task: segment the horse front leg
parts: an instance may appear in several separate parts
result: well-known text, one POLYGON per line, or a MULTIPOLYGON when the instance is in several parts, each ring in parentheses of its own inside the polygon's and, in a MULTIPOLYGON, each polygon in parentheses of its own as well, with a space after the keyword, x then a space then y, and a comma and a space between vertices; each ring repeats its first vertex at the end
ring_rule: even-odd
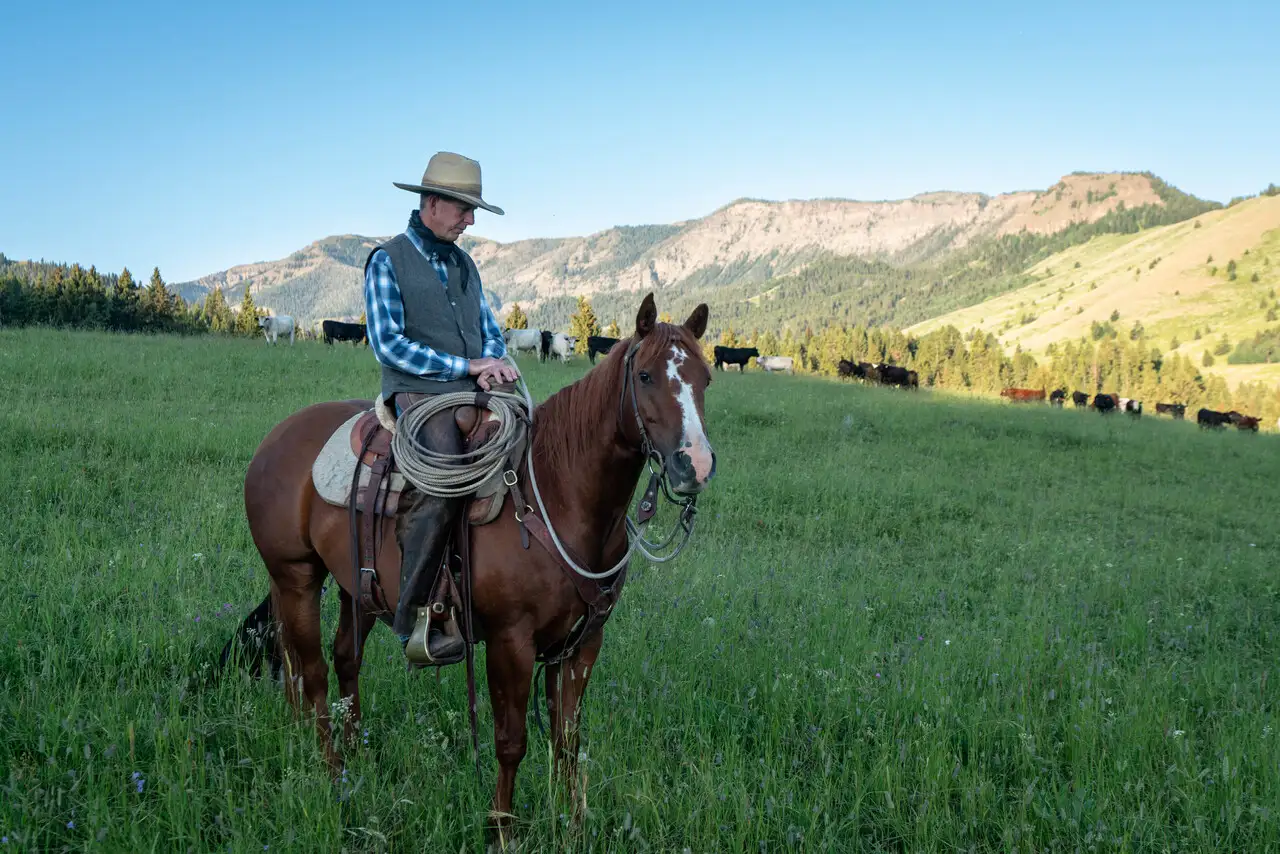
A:
POLYGON ((353 615, 352 595, 340 587, 340 618, 332 649, 335 672, 338 678, 340 700, 349 702, 344 719, 343 740, 346 745, 355 745, 358 741, 362 714, 359 695, 359 674, 367 641, 376 621, 372 615, 360 610, 357 620, 353 615), (356 654, 357 635, 359 642, 359 655, 356 654))
POLYGON ((571 800, 574 819, 579 822, 586 810, 586 786, 577 773, 580 738, 580 714, 583 698, 603 640, 603 630, 582 645, 575 654, 561 663, 547 668, 545 686, 548 713, 552 730, 553 752, 555 771, 571 800))
POLYGON ((514 818, 512 807, 515 781, 518 768, 526 753, 527 745, 526 717, 534 662, 534 643, 531 633, 508 631, 487 640, 486 662, 487 680, 494 718, 495 754, 500 767, 490 817, 491 840, 503 851, 512 845, 511 825, 514 818))

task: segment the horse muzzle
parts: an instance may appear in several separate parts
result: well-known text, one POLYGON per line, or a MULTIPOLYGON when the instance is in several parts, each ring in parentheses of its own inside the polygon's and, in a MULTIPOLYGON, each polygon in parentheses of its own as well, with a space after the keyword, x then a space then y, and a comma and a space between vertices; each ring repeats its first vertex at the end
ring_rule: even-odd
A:
POLYGON ((716 469, 716 459, 714 451, 708 446, 684 447, 668 457, 667 466, 668 483, 672 492, 682 495, 695 495, 700 493, 714 476, 716 469))

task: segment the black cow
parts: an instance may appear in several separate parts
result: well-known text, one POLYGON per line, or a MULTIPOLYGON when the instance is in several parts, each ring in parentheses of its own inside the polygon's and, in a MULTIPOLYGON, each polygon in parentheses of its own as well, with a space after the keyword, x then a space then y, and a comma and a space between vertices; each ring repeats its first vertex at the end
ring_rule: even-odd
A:
POLYGON ((1200 408, 1197 414, 1197 423, 1202 428, 1219 428, 1231 423, 1235 423, 1235 419, 1231 417, 1232 413, 1224 413, 1204 408, 1200 408))
POLYGON ((1049 400, 1050 405, 1060 407, 1064 405, 1066 393, 1065 389, 1057 389, 1050 393, 1049 400))
POLYGON ((1088 407, 1089 397, 1087 393, 1075 391, 1072 394, 1073 405, 1078 408, 1088 407))
POLYGON ((1156 403, 1156 410, 1158 414, 1169 414, 1174 418, 1180 420, 1184 418, 1186 406, 1181 404, 1156 403))
POLYGON ((607 355, 613 346, 617 344, 620 339, 616 338, 601 336, 588 336, 588 354, 591 364, 594 364, 596 354, 607 355))
POLYGON ((880 382, 885 385, 902 386, 911 386, 911 372, 900 366, 886 364, 878 365, 877 375, 880 382))
POLYGON ((738 364, 741 373, 745 367, 750 358, 760 356, 758 349, 754 347, 744 348, 735 348, 716 345, 713 350, 715 369, 724 370, 724 364, 738 364))
POLYGON ((866 379, 866 369, 869 365, 863 362, 855 363, 846 359, 841 359, 837 366, 837 373, 840 378, 845 379, 855 378, 862 379, 866 379))
POLYGON ((1118 403, 1115 395, 1099 393, 1094 397, 1093 406, 1099 413, 1104 415, 1117 409, 1118 403))
POLYGON ((323 320, 322 325, 323 338, 326 344, 331 344, 335 341, 350 341, 356 344, 363 342, 368 346, 367 328, 365 324, 359 323, 349 323, 332 320, 323 320))
POLYGON ((541 331, 541 346, 539 356, 539 360, 544 362, 549 358, 551 345, 554 334, 551 330, 545 329, 541 331))

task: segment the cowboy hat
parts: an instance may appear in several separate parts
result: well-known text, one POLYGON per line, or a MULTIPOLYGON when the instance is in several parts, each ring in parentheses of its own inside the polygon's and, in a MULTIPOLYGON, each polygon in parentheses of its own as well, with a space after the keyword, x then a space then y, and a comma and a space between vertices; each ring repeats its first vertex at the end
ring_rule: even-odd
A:
POLYGON ((500 215, 505 214, 501 208, 489 204, 482 199, 481 168, 478 162, 455 153, 442 151, 435 154, 430 160, 420 184, 393 182, 397 188, 417 193, 432 193, 446 196, 500 215))

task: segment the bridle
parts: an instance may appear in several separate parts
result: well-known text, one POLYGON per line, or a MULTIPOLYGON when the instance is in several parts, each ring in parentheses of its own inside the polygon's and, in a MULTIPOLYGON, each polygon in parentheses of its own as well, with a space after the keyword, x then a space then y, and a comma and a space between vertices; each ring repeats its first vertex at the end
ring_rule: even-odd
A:
POLYGON ((624 516, 628 540, 628 550, 614 566, 601 572, 593 572, 577 563, 570 555, 556 533, 537 484, 532 447, 528 457, 530 487, 542 519, 563 563, 582 577, 595 580, 609 578, 625 567, 634 552, 638 551, 651 562, 664 563, 675 559, 685 547, 692 535, 696 519, 697 495, 676 497, 670 489, 666 461, 654 446, 640 414, 633 368, 636 353, 642 341, 638 339, 631 343, 625 355, 623 389, 619 399, 618 418, 620 427, 625 421, 623 409, 629 399, 640 440, 640 449, 650 473, 649 483, 637 504, 635 518, 624 516), (657 495, 660 488, 667 501, 682 508, 677 525, 666 539, 656 543, 646 538, 645 531, 657 509, 657 495), (673 548, 672 544, 678 536, 680 541, 673 548))

